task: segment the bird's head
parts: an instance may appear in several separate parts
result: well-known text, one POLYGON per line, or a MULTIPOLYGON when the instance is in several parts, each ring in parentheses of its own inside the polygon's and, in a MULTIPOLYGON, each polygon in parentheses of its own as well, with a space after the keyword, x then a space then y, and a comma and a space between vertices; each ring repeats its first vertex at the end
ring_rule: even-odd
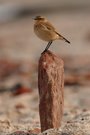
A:
POLYGON ((39 21, 45 21, 46 19, 42 16, 37 16, 33 18, 34 20, 39 21))

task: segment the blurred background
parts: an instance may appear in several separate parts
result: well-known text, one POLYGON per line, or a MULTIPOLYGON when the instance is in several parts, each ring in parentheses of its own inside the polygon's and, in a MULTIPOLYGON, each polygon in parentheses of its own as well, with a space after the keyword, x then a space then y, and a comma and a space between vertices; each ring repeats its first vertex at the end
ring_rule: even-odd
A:
MULTIPOLYGON (((1 60, 0 67, 0 80, 4 82, 7 78, 11 78, 15 79, 16 73, 17 75, 16 80, 23 82, 22 81, 24 78, 17 74, 19 73, 16 72, 21 72, 27 74, 35 74, 35 72, 31 72, 31 70, 35 70, 37 69, 38 61, 39 58, 41 53, 44 49, 45 48, 47 43, 37 38, 33 31, 33 28, 34 22, 32 18, 37 15, 41 15, 47 17, 53 24, 57 29, 58 33, 59 32, 69 40, 70 40, 71 44, 72 45, 69 45, 62 41, 55 41, 52 45, 50 49, 51 50, 56 54, 60 56, 64 59, 65 59, 65 69, 72 71, 74 75, 75 74, 82 79, 82 78, 78 73, 78 69, 80 72, 87 72, 88 80, 90 75, 89 71, 89 67, 90 61, 89 62, 90 52, 90 25, 89 21, 90 17, 90 1, 88 0, 79 0, 73 1, 69 0, 65 1, 65 0, 61 1, 47 0, 43 1, 39 0, 35 1, 23 0, 0 0, 0 62, 1 60)), ((29 85, 32 85, 32 82, 29 82, 29 85)), ((33 80, 32 79, 31 76, 29 79, 33 80)))
POLYGON ((34 1, 36 0, 0 0, 0 88, 1 92, 15 88, 19 87, 22 85, 32 90, 32 91, 37 90, 37 74, 38 62, 39 58, 47 43, 37 38, 33 31, 34 22, 32 18, 37 15, 41 15, 47 17, 52 23, 61 34, 68 39, 72 43, 69 45, 62 41, 55 41, 50 48, 52 52, 63 59, 65 64, 65 104, 66 108, 71 107, 71 108, 78 107, 90 109, 90 104, 89 106, 90 100, 90 62, 90 0, 74 0, 76 1, 68 0, 46 0, 44 1, 40 0, 34 1))

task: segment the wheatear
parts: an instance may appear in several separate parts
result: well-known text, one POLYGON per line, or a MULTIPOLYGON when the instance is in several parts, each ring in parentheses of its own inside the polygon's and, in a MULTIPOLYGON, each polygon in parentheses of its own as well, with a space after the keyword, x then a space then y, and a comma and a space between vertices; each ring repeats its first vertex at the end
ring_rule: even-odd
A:
POLYGON ((37 16, 33 19, 35 20, 34 29, 35 34, 41 39, 48 42, 48 43, 45 49, 42 53, 47 51, 50 46, 51 45, 53 41, 58 39, 63 40, 68 43, 71 43, 69 41, 60 34, 59 34, 51 23, 45 18, 41 16, 37 16))

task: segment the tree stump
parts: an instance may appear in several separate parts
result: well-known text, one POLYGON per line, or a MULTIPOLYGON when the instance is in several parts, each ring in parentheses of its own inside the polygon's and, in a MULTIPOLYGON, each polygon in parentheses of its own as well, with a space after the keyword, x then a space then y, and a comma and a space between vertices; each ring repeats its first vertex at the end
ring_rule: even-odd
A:
POLYGON ((64 84, 64 63, 62 59, 56 56, 52 53, 49 51, 46 52, 42 54, 41 55, 39 62, 38 71, 38 81, 39 95, 40 99, 39 106, 39 110, 41 126, 41 131, 44 131, 51 128, 59 128, 61 125, 61 121, 63 113, 63 106, 64 96, 63 92, 64 84))

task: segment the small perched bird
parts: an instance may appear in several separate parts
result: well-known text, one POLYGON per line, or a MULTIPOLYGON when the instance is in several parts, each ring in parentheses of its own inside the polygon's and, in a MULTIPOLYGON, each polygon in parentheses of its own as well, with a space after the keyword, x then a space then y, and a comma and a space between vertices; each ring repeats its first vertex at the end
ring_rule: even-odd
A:
POLYGON ((60 34, 59 34, 51 23, 45 18, 41 16, 37 16, 33 19, 35 20, 34 29, 35 34, 41 39, 48 42, 48 43, 45 49, 42 53, 46 52, 52 43, 53 41, 58 39, 63 40, 68 43, 71 43, 69 41, 60 34))

